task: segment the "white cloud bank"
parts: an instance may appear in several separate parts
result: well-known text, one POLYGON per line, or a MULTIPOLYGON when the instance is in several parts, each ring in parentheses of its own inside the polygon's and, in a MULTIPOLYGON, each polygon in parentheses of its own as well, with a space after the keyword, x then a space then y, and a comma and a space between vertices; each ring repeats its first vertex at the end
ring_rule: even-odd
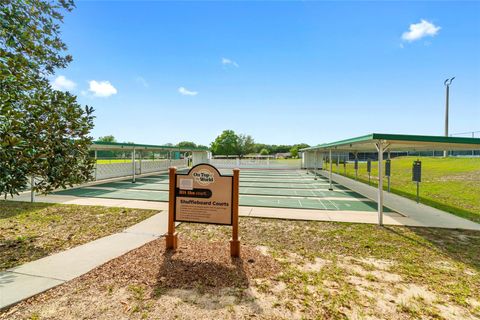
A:
POLYGON ((117 94, 117 89, 108 81, 100 81, 93 80, 89 81, 89 91, 93 93, 94 96, 99 97, 108 97, 112 95, 117 94))
POLYGON ((238 68, 239 66, 236 62, 230 59, 226 58, 222 58, 221 61, 222 64, 225 65, 230 65, 234 66, 238 68))
POLYGON ((55 78, 51 84, 52 88, 56 90, 66 91, 71 90, 72 90, 76 87, 76 83, 73 81, 66 78, 65 76, 61 75, 56 78, 55 78))
POLYGON ((436 26, 430 22, 422 19, 419 23, 409 25, 409 31, 402 33, 402 40, 410 42, 415 41, 428 36, 434 37, 439 31, 442 27, 436 26))
POLYGON ((184 87, 179 87, 178 90, 179 93, 186 96, 195 96, 199 93, 196 91, 191 91, 187 89, 184 87))

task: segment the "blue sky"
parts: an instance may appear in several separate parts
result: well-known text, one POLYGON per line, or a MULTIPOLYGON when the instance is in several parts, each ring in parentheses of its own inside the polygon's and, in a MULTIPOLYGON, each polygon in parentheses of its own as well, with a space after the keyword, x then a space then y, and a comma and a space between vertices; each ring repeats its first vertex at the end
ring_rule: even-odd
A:
POLYGON ((315 144, 376 132, 443 135, 445 96, 443 82, 447 77, 456 76, 451 88, 450 133, 480 130, 480 2, 179 2, 77 1, 77 9, 66 15, 62 30, 62 36, 74 58, 69 67, 56 73, 58 87, 77 94, 81 103, 93 106, 96 110, 94 137, 112 134, 120 141, 155 144, 174 143, 185 140, 207 145, 226 128, 252 135, 257 142, 276 144, 310 143, 315 144))

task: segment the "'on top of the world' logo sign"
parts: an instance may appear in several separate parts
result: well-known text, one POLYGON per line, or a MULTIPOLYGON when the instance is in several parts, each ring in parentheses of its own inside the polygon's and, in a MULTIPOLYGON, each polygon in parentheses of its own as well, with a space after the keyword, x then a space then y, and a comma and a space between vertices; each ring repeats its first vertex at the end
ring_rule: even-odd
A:
POLYGON ((207 169, 202 169, 192 174, 196 182, 200 184, 201 185, 208 185, 214 182, 214 172, 211 171, 207 169))

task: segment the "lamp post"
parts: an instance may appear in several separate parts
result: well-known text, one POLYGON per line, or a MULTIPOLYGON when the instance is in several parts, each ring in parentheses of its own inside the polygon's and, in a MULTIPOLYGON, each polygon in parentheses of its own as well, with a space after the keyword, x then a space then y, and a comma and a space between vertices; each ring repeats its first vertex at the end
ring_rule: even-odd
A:
MULTIPOLYGON (((445 123, 445 136, 448 137, 449 135, 448 131, 449 123, 449 88, 452 82, 455 78, 456 77, 451 77, 453 78, 447 79, 444 82, 444 84, 446 88, 446 104, 445 123)), ((444 150, 444 157, 447 157, 447 152, 448 151, 444 150)))

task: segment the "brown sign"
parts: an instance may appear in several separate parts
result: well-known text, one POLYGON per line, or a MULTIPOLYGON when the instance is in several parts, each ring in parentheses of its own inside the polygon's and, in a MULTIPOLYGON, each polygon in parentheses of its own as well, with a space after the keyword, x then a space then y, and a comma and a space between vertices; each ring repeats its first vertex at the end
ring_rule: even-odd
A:
POLYGON ((222 176, 216 168, 207 164, 201 164, 193 167, 187 174, 177 174, 175 166, 169 169, 169 201, 168 224, 168 231, 165 237, 167 250, 176 250, 178 246, 178 235, 175 229, 175 221, 232 225, 232 238, 230 241, 230 253, 232 257, 240 257, 239 225, 238 221, 239 205, 239 179, 240 173, 239 169, 233 169, 233 176, 222 176))
POLYGON ((192 222, 213 224, 232 225, 233 215, 233 176, 224 176, 214 167, 208 164, 200 164, 190 169, 187 174, 175 174, 175 181, 174 220, 181 222, 192 222))

